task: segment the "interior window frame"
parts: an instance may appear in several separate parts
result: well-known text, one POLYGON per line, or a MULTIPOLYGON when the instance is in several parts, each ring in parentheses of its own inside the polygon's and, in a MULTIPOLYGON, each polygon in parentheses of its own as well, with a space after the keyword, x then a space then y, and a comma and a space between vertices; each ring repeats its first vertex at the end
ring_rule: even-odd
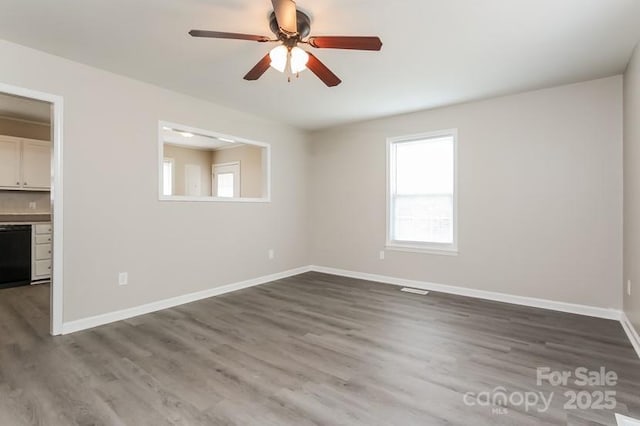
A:
MULTIPOLYGON (((227 203, 271 203, 271 144, 265 142, 253 140, 233 135, 225 134, 181 124, 160 120, 158 124, 157 132, 158 136, 158 164, 157 168, 158 196, 158 201, 185 202, 204 202, 227 203), (232 140, 240 144, 252 145, 265 149, 262 159, 263 175, 263 197, 244 197, 234 198, 209 196, 163 195, 163 165, 165 157, 164 150, 163 129, 167 127, 173 129, 179 129, 185 132, 226 140, 232 140)), ((175 166, 173 179, 175 179, 175 166)), ((175 193, 175 183, 173 189, 175 193)))

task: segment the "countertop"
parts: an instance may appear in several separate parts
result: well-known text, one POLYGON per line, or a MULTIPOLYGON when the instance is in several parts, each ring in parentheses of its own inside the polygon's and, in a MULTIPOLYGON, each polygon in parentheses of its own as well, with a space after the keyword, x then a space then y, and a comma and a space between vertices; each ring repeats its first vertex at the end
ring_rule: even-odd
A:
POLYGON ((51 214, 4 214, 0 213, 0 223, 26 223, 51 222, 51 214))

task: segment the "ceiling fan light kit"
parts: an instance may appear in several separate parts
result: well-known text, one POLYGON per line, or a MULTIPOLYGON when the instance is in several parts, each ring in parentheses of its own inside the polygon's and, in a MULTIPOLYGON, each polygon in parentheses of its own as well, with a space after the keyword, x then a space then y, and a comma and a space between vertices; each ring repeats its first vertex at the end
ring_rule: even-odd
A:
POLYGON ((290 68, 292 73, 296 74, 306 69, 307 64, 309 59, 309 55, 306 51, 296 46, 291 49, 290 54, 290 68))
POLYGON ((271 61, 270 66, 280 72, 284 72, 286 67, 287 59, 288 61, 289 52, 287 48, 283 45, 281 45, 274 48, 270 51, 269 56, 271 61))
POLYGON ((192 30, 188 33, 194 37, 232 39, 262 42, 276 42, 281 43, 265 56, 244 76, 245 80, 257 80, 271 67, 282 73, 289 73, 297 75, 306 69, 310 70, 330 88, 339 85, 342 81, 316 57, 298 46, 298 44, 305 44, 315 48, 324 48, 358 50, 379 51, 382 47, 382 41, 377 37, 339 36, 318 36, 306 38, 310 33, 311 21, 308 15, 296 9, 295 0, 271 0, 274 10, 270 17, 270 28, 277 38, 273 39, 263 36, 235 33, 200 30, 192 30))
POLYGON ((270 51, 269 56, 271 61, 270 66, 280 72, 284 72, 288 69, 293 74, 297 74, 305 69, 309 59, 308 53, 302 49, 296 46, 289 48, 283 45, 279 45, 270 51))

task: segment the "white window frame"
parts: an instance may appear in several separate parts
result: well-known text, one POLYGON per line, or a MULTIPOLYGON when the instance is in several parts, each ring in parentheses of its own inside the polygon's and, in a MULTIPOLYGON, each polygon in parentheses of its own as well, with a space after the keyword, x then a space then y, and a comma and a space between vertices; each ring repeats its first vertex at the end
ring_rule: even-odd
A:
POLYGON ((386 151, 386 237, 385 249, 393 250, 431 254, 444 255, 458 255, 458 219, 459 215, 458 204, 458 133, 457 129, 442 130, 418 134, 387 138, 386 151), (395 160, 392 148, 394 144, 440 138, 443 137, 453 137, 453 162, 454 160, 453 171, 454 186, 453 193, 453 241, 451 244, 445 243, 434 243, 392 240, 392 214, 393 210, 392 179, 395 178, 395 160))
POLYGON ((271 146, 269 143, 261 142, 227 134, 220 133, 181 124, 174 123, 169 121, 160 120, 158 123, 158 173, 157 177, 158 197, 159 201, 186 202, 249 203, 271 203, 271 146), (224 198, 209 196, 189 196, 177 195, 167 196, 163 195, 163 182, 162 171, 164 155, 164 146, 163 129, 166 127, 177 129, 182 131, 222 139, 231 139, 241 144, 252 145, 260 147, 265 149, 262 159, 263 175, 263 196, 254 198, 224 198))

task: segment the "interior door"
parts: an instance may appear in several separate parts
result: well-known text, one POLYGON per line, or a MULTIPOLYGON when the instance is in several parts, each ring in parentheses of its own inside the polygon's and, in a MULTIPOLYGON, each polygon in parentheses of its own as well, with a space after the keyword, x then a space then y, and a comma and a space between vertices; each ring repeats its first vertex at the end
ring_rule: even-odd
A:
POLYGON ((202 185, 201 178, 202 174, 200 165, 186 164, 185 167, 185 186, 187 196, 202 196, 202 185))

